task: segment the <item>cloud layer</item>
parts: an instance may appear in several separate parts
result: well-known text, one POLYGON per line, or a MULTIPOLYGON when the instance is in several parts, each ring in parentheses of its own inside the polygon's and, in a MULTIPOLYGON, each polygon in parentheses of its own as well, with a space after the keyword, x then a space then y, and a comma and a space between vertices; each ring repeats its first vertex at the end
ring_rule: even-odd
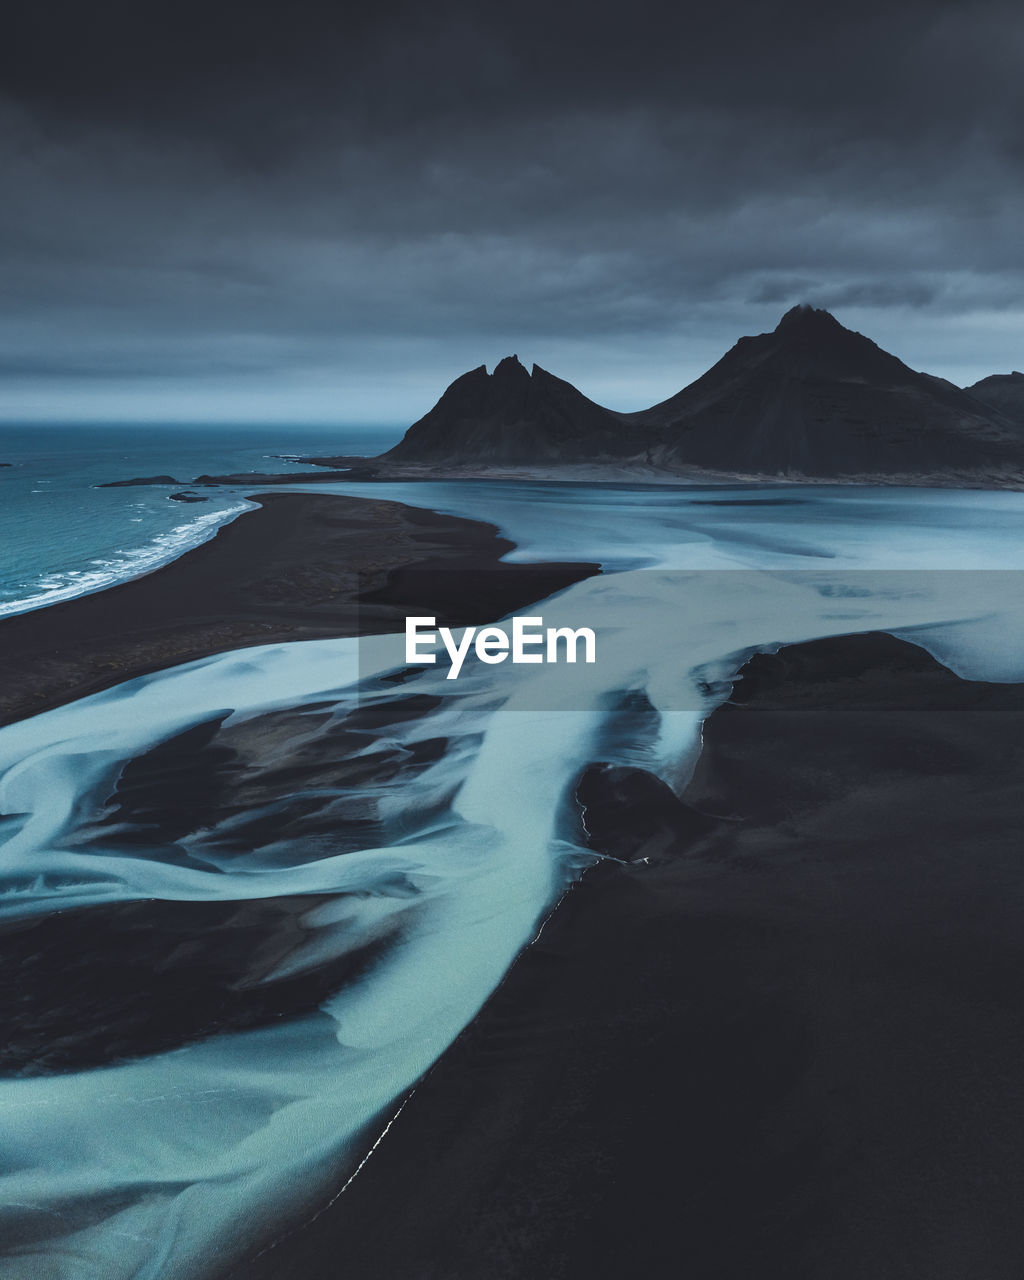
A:
POLYGON ((0 54, 0 152, 8 194, 0 207, 0 416, 211 418, 407 423, 458 373, 515 350, 569 378, 612 407, 637 408, 673 393, 744 333, 766 329, 796 300, 824 305, 913 364, 961 382, 1023 364, 1024 271, 1018 230, 1024 221, 1024 14, 1016 3, 772 4, 641 3, 480 6, 391 4, 373 11, 309 2, 263 9, 228 5, 52 5, 23 10, 0 54))

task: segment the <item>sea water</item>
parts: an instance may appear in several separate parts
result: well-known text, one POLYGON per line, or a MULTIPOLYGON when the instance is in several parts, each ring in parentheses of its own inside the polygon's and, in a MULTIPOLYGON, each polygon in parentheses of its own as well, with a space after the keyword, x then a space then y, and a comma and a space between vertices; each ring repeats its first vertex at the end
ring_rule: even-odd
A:
POLYGON ((246 510, 245 488, 199 490, 204 502, 190 504, 169 500, 170 487, 100 488, 105 482, 157 475, 171 475, 185 487, 198 475, 311 470, 275 455, 375 454, 395 443, 397 431, 284 427, 164 426, 0 426, 0 462, 12 464, 0 469, 0 616, 51 603, 106 586, 163 564, 215 534, 217 527, 246 510))

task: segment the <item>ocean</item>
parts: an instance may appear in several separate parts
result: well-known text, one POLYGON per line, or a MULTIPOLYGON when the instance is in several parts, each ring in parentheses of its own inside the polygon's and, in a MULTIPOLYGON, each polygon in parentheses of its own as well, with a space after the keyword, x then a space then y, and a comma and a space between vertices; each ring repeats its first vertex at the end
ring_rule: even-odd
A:
POLYGON ((187 504, 169 500, 167 488, 97 488, 106 481, 167 473, 186 483, 201 473, 309 471, 276 455, 376 454, 397 441, 400 429, 242 426, 0 426, 0 463, 13 464, 0 469, 0 615, 20 612, 108 586, 169 561, 213 535, 219 526, 245 509, 244 490, 210 490, 204 503, 187 504))

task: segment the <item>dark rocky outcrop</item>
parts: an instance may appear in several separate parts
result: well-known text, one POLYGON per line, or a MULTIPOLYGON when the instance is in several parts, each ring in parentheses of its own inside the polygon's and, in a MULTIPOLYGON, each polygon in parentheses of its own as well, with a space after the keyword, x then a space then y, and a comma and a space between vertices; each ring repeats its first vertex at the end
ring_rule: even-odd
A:
POLYGON ((515 355, 503 359, 490 375, 484 365, 461 376, 450 385, 433 409, 409 428, 401 442, 382 457, 396 462, 477 461, 515 463, 590 461, 634 455, 643 447, 643 431, 625 423, 622 417, 588 399, 573 386, 535 365, 529 373, 515 355))
POLYGON ((587 844, 608 856, 627 863, 656 857, 676 845, 701 838, 717 824, 715 819, 683 803, 665 782, 643 769, 600 763, 589 765, 577 784, 575 799, 580 808, 587 844))
POLYGON ((1024 429, 1024 373, 1017 371, 1007 374, 991 375, 966 388, 967 392, 982 403, 1004 415, 1020 427, 1024 429))
POLYGON ((867 338, 842 326, 829 312, 804 305, 789 310, 773 332, 742 339, 703 376, 671 398, 631 418, 650 429, 657 440, 652 454, 656 461, 766 476, 795 475, 823 478, 922 475, 1020 469, 1023 457, 1019 435, 1004 414, 945 380, 914 371, 867 338))

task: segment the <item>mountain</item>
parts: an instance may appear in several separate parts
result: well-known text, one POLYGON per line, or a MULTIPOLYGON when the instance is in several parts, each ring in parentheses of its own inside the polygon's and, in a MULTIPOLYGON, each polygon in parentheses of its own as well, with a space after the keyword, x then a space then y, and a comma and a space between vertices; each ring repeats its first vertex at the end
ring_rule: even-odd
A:
POLYGON ((793 474, 811 477, 930 476, 938 472, 1019 471, 1024 460, 1019 434, 1004 413, 944 380, 915 371, 865 337, 842 326, 829 312, 802 305, 787 312, 773 332, 742 338, 716 365, 677 395, 628 419, 651 432, 652 460, 670 466, 693 466, 737 473, 770 476, 793 474))
POLYGON ((986 405, 1000 412, 1019 426, 1024 427, 1024 373, 1016 371, 1003 375, 991 375, 965 389, 969 394, 986 405))
POLYGON ((682 474, 697 469, 731 475, 771 478, 924 481, 930 483, 1020 483, 1024 474, 1024 374, 995 375, 964 391, 945 379, 914 370, 867 338, 842 326, 829 312, 801 304, 786 313, 772 332, 742 338, 706 373, 671 398, 639 413, 619 414, 592 402, 573 386, 534 365, 529 373, 514 355, 503 359, 490 375, 484 365, 461 376, 381 461, 400 464, 527 465, 634 462, 682 474))
POLYGON ((529 373, 515 355, 503 359, 490 375, 483 365, 454 380, 431 410, 409 428, 401 442, 382 457, 397 462, 464 462, 537 463, 621 458, 642 448, 643 430, 625 423, 622 417, 588 399, 573 386, 535 365, 529 373))

